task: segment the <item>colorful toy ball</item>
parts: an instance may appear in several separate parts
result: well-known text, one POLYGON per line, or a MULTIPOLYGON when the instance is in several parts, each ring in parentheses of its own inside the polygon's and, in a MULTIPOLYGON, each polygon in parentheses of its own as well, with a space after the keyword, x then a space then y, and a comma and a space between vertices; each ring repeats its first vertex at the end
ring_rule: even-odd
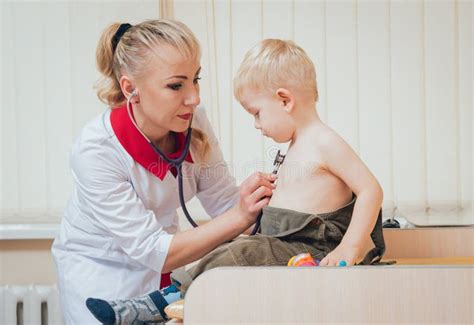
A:
POLYGON ((288 262, 288 266, 298 267, 309 266, 317 266, 320 264, 319 263, 315 261, 309 253, 302 253, 292 257, 288 262))

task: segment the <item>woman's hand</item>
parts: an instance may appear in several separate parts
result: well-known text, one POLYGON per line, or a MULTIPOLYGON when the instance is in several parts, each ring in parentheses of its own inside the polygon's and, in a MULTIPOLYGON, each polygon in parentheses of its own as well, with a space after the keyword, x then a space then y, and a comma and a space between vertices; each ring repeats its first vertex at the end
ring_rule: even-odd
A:
POLYGON ((339 261, 345 261, 347 266, 355 265, 359 256, 360 250, 358 247, 341 243, 332 251, 325 257, 320 261, 319 266, 339 266, 339 261))
POLYGON ((248 222, 249 226, 255 222, 259 213, 269 202, 275 187, 274 182, 277 178, 277 176, 273 174, 268 174, 257 172, 248 177, 240 186, 240 198, 238 208, 241 216, 248 222))

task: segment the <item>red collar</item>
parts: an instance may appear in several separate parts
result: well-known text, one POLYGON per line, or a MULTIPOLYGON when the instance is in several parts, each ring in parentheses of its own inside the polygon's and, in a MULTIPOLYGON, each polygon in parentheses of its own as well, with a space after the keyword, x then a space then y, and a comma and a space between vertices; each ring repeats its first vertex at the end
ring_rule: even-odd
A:
MULTIPOLYGON (((149 143, 136 128, 131 121, 125 105, 112 109, 110 116, 111 125, 117 138, 125 150, 129 153, 132 158, 150 172, 156 176, 161 180, 163 180, 167 173, 172 167, 155 152, 149 143)), ((170 158, 176 158, 180 156, 184 149, 185 135, 182 133, 177 133, 176 132, 179 144, 179 149, 175 152, 167 156, 170 158)), ((185 161, 192 163, 194 162, 189 152, 185 157, 185 161)))

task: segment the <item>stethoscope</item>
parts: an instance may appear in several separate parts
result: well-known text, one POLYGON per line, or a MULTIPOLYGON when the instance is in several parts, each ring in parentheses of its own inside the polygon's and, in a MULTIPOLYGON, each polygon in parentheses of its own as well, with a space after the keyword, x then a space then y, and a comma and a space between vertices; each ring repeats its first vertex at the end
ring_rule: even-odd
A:
MULTIPOLYGON (((135 89, 127 100, 127 105, 126 107, 128 115, 134 126, 147 141, 157 155, 177 170, 178 188, 180 204, 185 215, 190 224, 194 227, 198 227, 198 224, 193 219, 188 212, 184 198, 183 184, 182 169, 182 165, 187 155, 188 155, 191 141, 192 129, 192 116, 190 121, 185 140, 185 145, 184 149, 179 157, 172 159, 166 156, 139 128, 133 116, 132 111, 131 99, 138 95, 135 89)), ((272 174, 277 174, 280 166, 284 162, 285 155, 280 154, 280 150, 278 150, 277 155, 273 163, 274 167, 272 174)), ((251 235, 255 235, 259 229, 262 215, 262 211, 258 217, 254 228, 251 235)))
MULTIPOLYGON (((286 156, 280 153, 280 151, 279 149, 273 163, 274 168, 273 169, 272 174, 275 175, 279 172, 278 171, 286 156)), ((261 223, 261 219, 263 214, 263 209, 258 216, 256 220, 256 223, 254 228, 251 233, 251 235, 254 235, 259 231, 261 223)))
POLYGON ((185 140, 185 145, 184 149, 179 157, 172 159, 168 157, 142 132, 136 123, 131 111, 132 111, 131 99, 138 94, 135 89, 127 100, 127 112, 132 123, 135 127, 146 140, 158 156, 163 159, 169 164, 177 170, 178 187, 179 193, 179 198, 182 209, 186 217, 190 224, 194 227, 198 227, 197 223, 193 219, 190 215, 188 211, 184 200, 183 183, 182 169, 182 165, 189 151, 191 141, 192 127, 191 129, 192 120, 192 116, 188 128, 185 140))

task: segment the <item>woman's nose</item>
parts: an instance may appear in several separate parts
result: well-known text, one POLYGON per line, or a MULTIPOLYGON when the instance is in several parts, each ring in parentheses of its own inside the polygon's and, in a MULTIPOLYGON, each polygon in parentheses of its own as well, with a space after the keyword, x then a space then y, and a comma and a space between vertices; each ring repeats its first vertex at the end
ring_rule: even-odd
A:
POLYGON ((194 107, 198 106, 200 102, 200 98, 199 91, 198 89, 192 89, 188 94, 184 102, 185 106, 189 106, 194 107))

